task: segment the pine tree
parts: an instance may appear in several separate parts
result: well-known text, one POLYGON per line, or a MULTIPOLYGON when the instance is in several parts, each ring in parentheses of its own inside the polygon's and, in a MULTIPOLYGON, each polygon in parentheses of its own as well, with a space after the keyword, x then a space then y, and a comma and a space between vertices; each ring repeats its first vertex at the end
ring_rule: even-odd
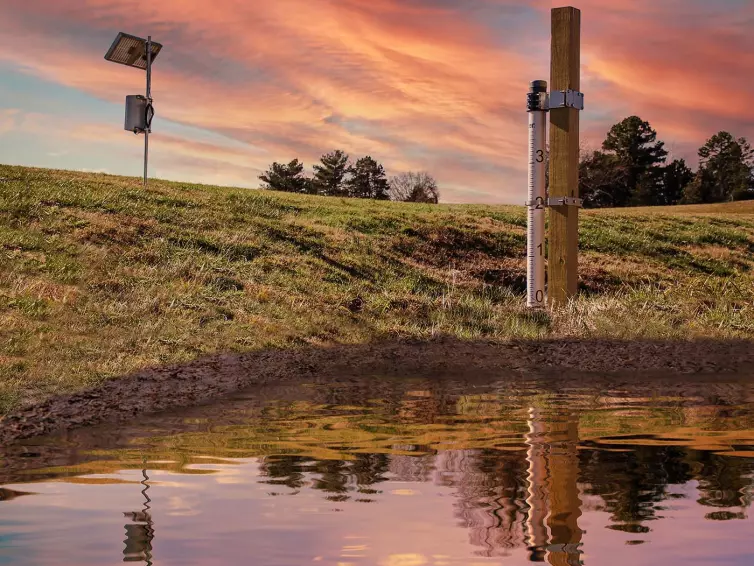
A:
POLYGON ((753 185, 752 180, 754 169, 754 150, 745 138, 736 139, 728 132, 722 131, 712 137, 699 149, 698 153, 700 160, 700 174, 684 196, 684 202, 700 202, 705 203, 722 202, 746 198, 750 193, 753 185))
POLYGON ((623 165, 627 167, 627 175, 626 184, 627 194, 615 194, 614 199, 614 206, 645 205, 655 204, 656 198, 662 179, 663 168, 667 155, 663 142, 657 140, 657 135, 648 122, 642 120, 636 116, 630 116, 612 127, 603 143, 603 150, 613 153, 623 165))
POLYGON ((695 178, 693 171, 687 166, 684 159, 675 159, 664 168, 663 173, 662 185, 657 204, 662 205, 673 205, 677 204, 682 200, 685 190, 695 178))
POLYGON ((682 204, 700 204, 705 202, 704 187, 709 185, 708 175, 706 175, 704 170, 700 168, 697 172, 692 181, 684 189, 683 196, 680 202, 682 204))
POLYGON ((288 192, 301 193, 308 192, 309 180, 303 175, 304 164, 295 159, 287 164, 273 163, 270 169, 258 177, 265 183, 264 189, 274 190, 288 192))
POLYGON ((323 155, 321 159, 321 164, 314 166, 314 173, 313 186, 317 194, 328 196, 348 196, 347 189, 345 185, 346 176, 349 170, 349 156, 341 150, 337 150, 330 153, 323 155))
POLYGON ((379 200, 389 200, 389 187, 383 166, 369 156, 367 156, 358 160, 354 166, 349 169, 351 176, 347 182, 347 187, 349 196, 357 198, 367 198, 379 200))

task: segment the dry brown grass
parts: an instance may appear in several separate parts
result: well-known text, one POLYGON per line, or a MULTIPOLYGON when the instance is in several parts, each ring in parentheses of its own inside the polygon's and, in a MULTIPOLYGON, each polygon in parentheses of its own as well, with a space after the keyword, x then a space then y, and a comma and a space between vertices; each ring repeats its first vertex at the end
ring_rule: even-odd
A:
POLYGON ((292 347, 301 344, 358 343, 388 336, 425 338, 440 335, 498 340, 563 336, 693 338, 752 338, 754 334, 752 255, 754 251, 754 203, 707 207, 586 212, 582 225, 582 294, 571 306, 552 313, 530 313, 524 307, 524 207, 417 205, 301 196, 154 181, 145 193, 137 179, 0 166, 0 177, 16 180, 0 184, 0 412, 27 401, 81 388, 147 366, 186 361, 211 353, 292 347))

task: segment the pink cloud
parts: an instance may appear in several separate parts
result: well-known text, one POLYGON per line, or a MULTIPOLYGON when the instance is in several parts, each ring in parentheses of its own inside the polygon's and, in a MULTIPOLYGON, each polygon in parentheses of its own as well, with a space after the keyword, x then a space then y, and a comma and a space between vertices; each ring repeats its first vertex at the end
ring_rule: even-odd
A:
MULTIPOLYGON (((0 59, 33 74, 120 104, 124 94, 142 90, 143 74, 104 62, 100 53, 117 30, 151 33, 167 45, 155 67, 154 94, 160 118, 220 133, 254 147, 229 148, 164 137, 164 151, 227 165, 255 170, 272 161, 300 157, 310 164, 322 153, 338 146, 355 155, 369 154, 384 162, 390 172, 433 167, 450 200, 520 201, 525 179, 526 123, 523 101, 529 80, 548 76, 548 1, 476 0, 455 4, 440 0, 278 0, 274 2, 213 1, 211 10, 199 0, 162 0, 135 10, 133 2, 106 0, 29 0, 23 4, 0 0, 5 17, 0 23, 0 59), (503 19, 489 22, 479 15, 505 12, 530 13, 526 35, 503 19)), ((754 95, 754 45, 744 23, 753 9, 731 1, 725 10, 700 0, 613 1, 583 0, 583 72, 588 111, 583 114, 585 140, 597 146, 609 125, 633 112, 651 121, 665 140, 687 152, 721 127, 739 128, 735 135, 753 135, 754 111, 748 102, 754 95)))

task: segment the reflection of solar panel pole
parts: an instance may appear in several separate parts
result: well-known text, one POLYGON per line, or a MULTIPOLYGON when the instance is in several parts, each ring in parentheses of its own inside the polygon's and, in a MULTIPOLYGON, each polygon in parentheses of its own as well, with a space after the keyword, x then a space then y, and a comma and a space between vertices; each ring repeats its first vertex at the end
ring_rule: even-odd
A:
POLYGON ((145 133, 144 166, 144 187, 147 188, 148 176, 148 139, 151 132, 151 124, 154 113, 151 95, 151 67, 154 60, 162 49, 162 45, 152 41, 151 36, 145 39, 120 32, 105 56, 106 60, 146 71, 146 96, 136 95, 130 95, 126 97, 126 108, 125 129, 136 134, 145 133))
POLYGON ((144 497, 144 505, 142 511, 124 513, 124 516, 130 517, 134 524, 129 524, 125 525, 126 535, 123 562, 140 562, 144 561, 147 566, 152 566, 152 542, 154 538, 153 522, 150 511, 151 507, 150 505, 151 501, 147 493, 150 487, 148 483, 149 479, 146 468, 142 472, 144 478, 140 483, 145 486, 141 492, 144 497))

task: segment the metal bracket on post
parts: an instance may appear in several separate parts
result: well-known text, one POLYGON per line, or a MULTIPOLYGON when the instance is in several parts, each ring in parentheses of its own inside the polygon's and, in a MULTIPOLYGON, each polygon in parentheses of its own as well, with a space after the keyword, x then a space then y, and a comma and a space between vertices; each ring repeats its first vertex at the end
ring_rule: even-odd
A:
POLYGON ((583 207, 583 203, 582 199, 573 197, 553 197, 547 199, 547 207, 562 206, 572 206, 580 208, 583 207))
POLYGON ((526 201, 524 206, 533 206, 539 209, 547 207, 564 206, 574 206, 579 208, 583 208, 583 200, 579 198, 569 197, 554 197, 545 199, 539 198, 532 201, 526 201))
POLYGON ((584 110, 584 93, 573 90, 553 90, 548 98, 548 109, 552 110, 556 108, 574 108, 577 110, 584 110))

